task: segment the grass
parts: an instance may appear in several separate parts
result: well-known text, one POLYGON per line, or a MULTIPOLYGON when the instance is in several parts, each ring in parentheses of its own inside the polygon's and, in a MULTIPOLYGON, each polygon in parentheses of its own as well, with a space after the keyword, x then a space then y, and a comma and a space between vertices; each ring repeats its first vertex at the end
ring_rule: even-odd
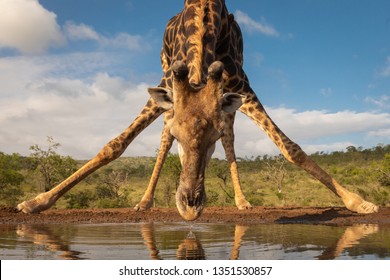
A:
MULTIPOLYGON (((56 203, 55 208, 80 207, 100 208, 115 207, 133 207, 140 201, 148 185, 155 159, 151 157, 138 157, 136 158, 121 158, 100 169, 86 180, 82 181, 56 203), (114 183, 119 184, 119 190, 116 197, 97 197, 96 188, 109 186, 109 178, 113 172, 126 174, 125 179, 114 183)), ((247 200, 254 206, 342 206, 342 201, 323 185, 301 169, 288 163, 284 167, 286 172, 282 184, 282 191, 279 192, 275 182, 267 169, 267 161, 271 164, 279 164, 275 158, 262 159, 245 159, 238 162, 242 188, 247 200)), ((390 187, 381 185, 378 170, 382 163, 384 157, 384 153, 373 156, 374 150, 371 154, 361 152, 324 155, 317 154, 313 156, 314 160, 345 187, 349 190, 359 194, 365 199, 380 205, 390 206, 390 187)), ((209 206, 234 206, 234 195, 232 183, 227 168, 227 163, 223 160, 212 159, 206 174, 206 192, 209 206), (220 178, 227 176, 225 181, 220 178)), ((178 155, 170 155, 170 159, 166 163, 155 192, 155 206, 162 207, 175 207, 175 200, 176 178, 181 174, 177 172, 178 155)), ((20 186, 24 194, 17 199, 22 201, 33 197, 42 191, 38 178, 29 176, 20 186)), ((86 161, 78 161, 80 167, 86 161)), ((0 201, 4 205, 10 201, 0 201)))

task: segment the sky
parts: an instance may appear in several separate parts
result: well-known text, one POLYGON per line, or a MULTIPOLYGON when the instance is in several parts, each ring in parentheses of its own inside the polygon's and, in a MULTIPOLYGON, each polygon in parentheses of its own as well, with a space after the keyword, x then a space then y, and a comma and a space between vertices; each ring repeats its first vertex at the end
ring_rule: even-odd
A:
MULTIPOLYGON (((90 159, 110 140, 120 134, 137 116, 149 98, 146 88, 158 85, 162 75, 159 55, 164 29, 168 20, 183 9, 183 0, 149 1, 121 0, 0 0, 0 152, 28 155, 33 143, 45 148, 48 135, 61 145, 59 153, 79 159, 90 159)), ((390 2, 386 0, 244 0, 225 0, 229 11, 234 14, 242 30, 244 39, 244 67, 253 88, 271 117, 285 133, 308 153, 340 151, 351 145, 366 148, 390 143, 390 2)), ((279 153, 278 149, 252 121, 238 112, 235 125, 236 153, 238 157, 254 157, 265 154, 274 155, 279 153)), ((160 117, 131 143, 124 156, 153 156, 159 147, 163 121, 160 117)), ((219 143, 214 156, 224 158, 223 151, 219 143)))

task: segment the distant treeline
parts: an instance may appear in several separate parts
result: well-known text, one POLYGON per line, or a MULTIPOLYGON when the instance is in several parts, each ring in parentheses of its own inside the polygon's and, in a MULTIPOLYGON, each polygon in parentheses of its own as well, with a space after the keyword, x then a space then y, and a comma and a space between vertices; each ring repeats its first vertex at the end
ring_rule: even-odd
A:
MULTIPOLYGON (((241 183, 248 200, 255 205, 271 205, 275 206, 292 205, 298 206, 315 205, 339 205, 338 199, 303 171, 287 162, 281 155, 275 156, 264 155, 238 158, 238 165, 241 177, 241 183)), ((48 137, 48 148, 43 149, 37 145, 30 146, 31 155, 27 156, 16 154, 7 154, 0 152, 0 205, 15 205, 19 202, 33 197, 37 194, 49 190, 66 178, 86 162, 66 156, 61 156, 56 152, 60 144, 55 142, 52 137, 48 137)), ((60 208, 121 207, 134 206, 140 200, 147 185, 155 163, 155 157, 123 157, 113 162, 91 175, 67 194, 55 206, 60 208)), ((329 152, 331 153, 319 152, 312 154, 311 158, 343 184, 367 199, 382 205, 389 205, 390 179, 390 145, 380 144, 370 149, 348 146, 345 151, 329 152)), ((212 159, 206 172, 206 186, 209 205, 234 206, 234 197, 228 168, 226 160, 212 159)), ((155 206, 166 207, 174 207, 174 194, 178 184, 181 167, 177 154, 169 154, 163 169, 155 196, 155 206)))

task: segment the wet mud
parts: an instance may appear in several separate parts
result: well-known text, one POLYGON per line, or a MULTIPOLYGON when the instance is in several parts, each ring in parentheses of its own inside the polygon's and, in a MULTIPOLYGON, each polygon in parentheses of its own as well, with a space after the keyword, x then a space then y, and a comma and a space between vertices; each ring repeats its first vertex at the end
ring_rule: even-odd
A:
MULTIPOLYGON (((317 224, 340 225, 369 224, 390 224, 390 207, 381 207, 378 213, 368 214, 361 214, 353 213, 346 209, 341 207, 256 207, 246 210, 239 210, 234 207, 207 207, 201 216, 195 223, 232 223, 245 225, 256 224, 274 223, 283 224, 317 224)), ((110 209, 106 209, 58 210, 54 209, 45 211, 39 214, 27 214, 15 212, 13 208, 4 207, 0 209, 0 224, 64 224, 62 223, 81 224, 114 223, 136 223, 159 222, 184 222, 175 208, 153 208, 147 211, 139 212, 130 208, 110 209)))

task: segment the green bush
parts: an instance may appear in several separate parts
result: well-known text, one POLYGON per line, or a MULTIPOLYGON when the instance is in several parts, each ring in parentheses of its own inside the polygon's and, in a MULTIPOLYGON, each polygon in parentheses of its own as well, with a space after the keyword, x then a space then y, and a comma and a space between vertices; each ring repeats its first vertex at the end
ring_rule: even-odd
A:
POLYGON ((377 204, 382 206, 386 206, 389 202, 389 195, 388 191, 381 189, 383 190, 374 189, 376 190, 373 190, 371 195, 373 198, 373 202, 377 204))
POLYGON ((390 153, 385 154, 385 155, 380 168, 378 170, 380 174, 378 180, 382 186, 390 187, 390 153))
POLYGON ((92 193, 91 191, 85 190, 86 191, 82 191, 75 193, 69 193, 64 196, 65 199, 67 203, 67 208, 76 209, 82 209, 89 208, 90 206, 90 202, 94 200, 95 198, 92 193))
POLYGON ((104 198, 102 199, 98 199, 95 204, 96 207, 99 208, 121 208, 126 206, 124 203, 124 201, 119 201, 116 199, 104 198))
POLYGON ((25 178, 21 173, 22 165, 23 158, 18 154, 8 155, 0 152, 0 205, 15 205, 15 204, 23 194, 23 192, 20 186, 25 178))

